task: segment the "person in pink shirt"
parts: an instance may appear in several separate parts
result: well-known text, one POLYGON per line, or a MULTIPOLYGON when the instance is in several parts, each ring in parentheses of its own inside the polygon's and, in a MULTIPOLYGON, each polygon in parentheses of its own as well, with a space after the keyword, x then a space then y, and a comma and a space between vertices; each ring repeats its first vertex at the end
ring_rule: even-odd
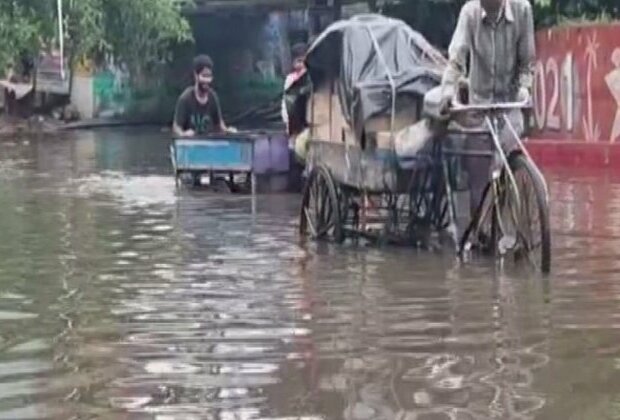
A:
MULTIPOLYGON (((294 44, 292 51, 292 70, 286 77, 284 85, 284 93, 298 80, 305 74, 306 70, 305 61, 305 56, 307 51, 307 47, 305 43, 294 44)), ((289 132, 288 124, 289 120, 285 97, 283 97, 282 104, 282 118, 287 127, 287 132, 289 132)))
POLYGON ((307 51, 307 45, 302 43, 294 45, 292 49, 292 69, 285 79, 281 110, 282 119, 286 126, 286 132, 289 137, 290 158, 291 164, 289 183, 290 191, 301 192, 304 168, 305 154, 308 130, 299 125, 299 121, 295 122, 295 117, 292 121, 289 117, 289 109, 295 109, 294 103, 289 103, 293 99, 287 95, 287 91, 306 74, 305 58, 307 51))

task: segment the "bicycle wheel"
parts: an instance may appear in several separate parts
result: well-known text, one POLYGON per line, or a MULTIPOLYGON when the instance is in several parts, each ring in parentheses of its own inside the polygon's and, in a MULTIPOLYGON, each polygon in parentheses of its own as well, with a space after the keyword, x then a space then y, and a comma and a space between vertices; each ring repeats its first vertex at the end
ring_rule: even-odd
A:
MULTIPOLYGON (((502 176, 501 190, 499 198, 498 224, 501 232, 505 238, 511 238, 506 246, 513 249, 516 260, 527 260, 544 274, 549 274, 551 263, 551 247, 549 210, 544 181, 529 159, 521 153, 510 155, 509 164, 513 174, 518 194, 514 193, 514 188, 507 175, 502 176)), ((499 247, 503 246, 500 239, 499 247)))
POLYGON ((329 171, 321 165, 313 169, 308 179, 304 188, 300 218, 300 234, 304 236, 308 236, 313 239, 327 239, 339 243, 344 242, 344 235, 342 227, 341 213, 339 199, 333 179, 329 171))

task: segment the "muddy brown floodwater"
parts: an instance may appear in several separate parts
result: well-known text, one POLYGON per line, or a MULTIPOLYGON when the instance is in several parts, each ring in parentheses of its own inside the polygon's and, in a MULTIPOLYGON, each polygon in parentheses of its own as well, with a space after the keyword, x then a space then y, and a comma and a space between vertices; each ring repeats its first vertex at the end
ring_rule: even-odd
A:
POLYGON ((554 271, 549 281, 511 269, 499 270, 486 260, 460 266, 451 256, 407 249, 301 244, 295 230, 298 196, 260 196, 257 216, 250 217, 250 199, 183 192, 177 196, 170 173, 165 134, 145 131, 105 131, 74 134, 65 138, 17 139, 0 143, 0 419, 352 419, 405 420, 456 419, 620 419, 620 181, 607 174, 548 173, 553 207, 554 271))

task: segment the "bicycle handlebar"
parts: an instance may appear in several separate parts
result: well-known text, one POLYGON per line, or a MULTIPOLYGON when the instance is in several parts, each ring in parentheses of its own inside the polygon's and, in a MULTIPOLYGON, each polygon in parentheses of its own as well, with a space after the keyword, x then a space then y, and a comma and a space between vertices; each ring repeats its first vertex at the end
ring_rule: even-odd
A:
POLYGON ((469 112, 475 112, 488 113, 508 111, 517 109, 522 110, 528 109, 532 107, 531 101, 529 99, 522 102, 511 102, 488 104, 471 104, 473 105, 454 104, 449 110, 449 114, 457 114, 469 112))

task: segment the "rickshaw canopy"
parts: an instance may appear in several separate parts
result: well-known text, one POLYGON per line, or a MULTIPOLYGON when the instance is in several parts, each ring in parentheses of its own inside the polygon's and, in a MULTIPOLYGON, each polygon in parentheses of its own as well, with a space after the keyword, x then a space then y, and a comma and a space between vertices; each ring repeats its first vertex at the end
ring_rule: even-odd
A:
POLYGON ((420 99, 430 90, 440 84, 442 75, 447 63, 445 57, 426 40, 421 34, 413 30, 403 21, 379 15, 360 15, 347 20, 339 21, 331 25, 317 38, 308 51, 306 62, 309 77, 315 87, 328 82, 335 82, 343 114, 348 123, 352 126, 358 128, 371 118, 396 112, 401 98, 405 96, 413 96, 420 99))

